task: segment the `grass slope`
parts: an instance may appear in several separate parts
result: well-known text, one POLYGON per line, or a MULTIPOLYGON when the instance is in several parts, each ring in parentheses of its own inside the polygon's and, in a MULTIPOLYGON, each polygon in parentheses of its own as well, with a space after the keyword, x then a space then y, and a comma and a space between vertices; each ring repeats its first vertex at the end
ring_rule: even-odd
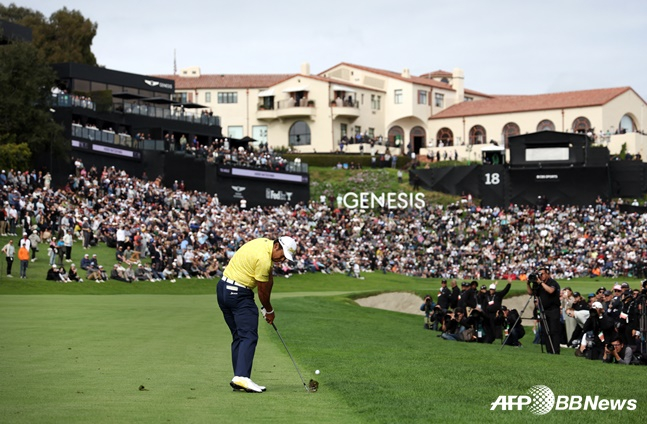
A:
MULTIPOLYGON (((541 354, 526 335, 524 349, 443 341, 434 332, 422 329, 422 317, 359 307, 350 299, 362 293, 403 290, 422 294, 435 291, 439 282, 392 275, 368 274, 366 280, 313 274, 276 280, 274 300, 278 328, 306 379, 315 378, 321 383, 319 393, 307 394, 289 358, 271 326, 260 323, 260 339, 252 378, 269 388, 263 395, 233 393, 227 384, 231 376, 229 349, 230 337, 216 304, 212 281, 201 281, 199 285, 160 283, 67 285, 40 281, 27 286, 0 281, 0 398, 0 422, 21 423, 151 423, 318 422, 323 423, 478 422, 591 422, 645 422, 645 401, 644 368, 607 365, 574 357, 568 349, 560 357, 541 354), (613 399, 638 398, 637 411, 554 411, 540 418, 527 411, 490 411, 490 405, 500 395, 521 395, 539 383, 549 386, 556 395, 590 395, 613 399), (87 287, 92 293, 63 296, 74 287, 87 287), (30 294, 5 295, 12 291, 30 294), (164 287, 164 296, 154 293, 164 287), (208 295, 193 294, 208 289, 208 295), (100 297, 93 287, 103 290, 100 297)), ((586 293, 609 281, 579 280, 568 284, 586 293)), ((524 285, 515 282, 515 289, 521 291, 524 285)))

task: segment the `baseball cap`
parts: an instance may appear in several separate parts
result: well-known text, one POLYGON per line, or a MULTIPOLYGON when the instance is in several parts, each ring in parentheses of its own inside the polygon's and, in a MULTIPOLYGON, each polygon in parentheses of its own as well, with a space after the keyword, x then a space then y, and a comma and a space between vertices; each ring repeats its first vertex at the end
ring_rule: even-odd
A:
POLYGON ((625 282, 624 281, 621 285, 621 288, 629 288, 629 284, 625 282))
POLYGON ((578 297, 581 296, 580 292, 574 292, 573 295, 574 297, 578 297))
POLYGON ((279 243, 283 249, 284 255, 289 261, 294 261, 294 255, 297 249, 297 245, 296 241, 292 238, 287 236, 283 236, 278 239, 279 243))
POLYGON ((489 287, 490 290, 496 290, 496 286, 495 284, 491 284, 489 287))
POLYGON ((479 288, 482 290, 488 289, 487 288, 487 286, 485 285, 483 285, 479 288))
POLYGON ((593 293, 589 293, 588 298, 591 298, 597 296, 593 293))
POLYGON ((595 302, 592 304, 592 308, 599 309, 603 309, 603 307, 601 303, 599 302, 595 302))
POLYGON ((615 284, 613 287, 613 290, 621 290, 622 288, 623 287, 619 284, 615 284))
POLYGON ((606 296, 608 296, 612 294, 613 293, 609 290, 606 290, 603 294, 606 296))

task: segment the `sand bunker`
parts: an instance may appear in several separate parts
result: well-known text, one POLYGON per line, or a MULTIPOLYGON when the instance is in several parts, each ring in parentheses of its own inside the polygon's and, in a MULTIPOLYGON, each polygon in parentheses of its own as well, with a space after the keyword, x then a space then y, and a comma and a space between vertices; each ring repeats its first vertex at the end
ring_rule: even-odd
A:
MULTIPOLYGON (((406 292, 396 292, 392 293, 385 293, 364 298, 357 299, 356 301, 360 306, 369 307, 397 312, 407 313, 417 315, 424 315, 424 312, 420 311, 420 307, 423 303, 423 299, 414 294, 406 292)), ((528 295, 523 295, 504 299, 502 304, 511 309, 517 309, 520 313, 528 299, 528 295)), ((525 318, 532 317, 532 311, 533 307, 532 302, 528 306, 523 316, 525 318)))

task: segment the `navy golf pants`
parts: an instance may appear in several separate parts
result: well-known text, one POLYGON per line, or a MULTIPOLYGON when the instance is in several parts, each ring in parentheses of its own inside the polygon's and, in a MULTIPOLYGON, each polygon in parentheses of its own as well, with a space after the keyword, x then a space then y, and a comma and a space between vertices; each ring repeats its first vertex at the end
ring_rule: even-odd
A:
POLYGON ((251 377, 252 366, 258 339, 258 328, 259 312, 254 300, 254 292, 249 289, 230 284, 221 279, 217 285, 217 296, 219 306, 232 335, 231 353, 234 376, 251 377))

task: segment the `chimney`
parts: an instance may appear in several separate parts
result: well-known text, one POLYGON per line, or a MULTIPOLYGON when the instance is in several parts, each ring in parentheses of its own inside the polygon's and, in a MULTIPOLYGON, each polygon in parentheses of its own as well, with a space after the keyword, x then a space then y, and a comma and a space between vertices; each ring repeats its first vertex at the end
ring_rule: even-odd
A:
POLYGON ((307 62, 305 62, 301 64, 301 74, 304 75, 310 75, 310 64, 307 62))
POLYGON ((465 95, 464 90, 465 92, 464 85, 464 71, 459 68, 454 68, 453 70, 451 86, 455 91, 455 104, 462 103, 464 100, 465 95))
POLYGON ((404 78, 411 78, 410 70, 408 68, 404 68, 401 75, 404 78))

